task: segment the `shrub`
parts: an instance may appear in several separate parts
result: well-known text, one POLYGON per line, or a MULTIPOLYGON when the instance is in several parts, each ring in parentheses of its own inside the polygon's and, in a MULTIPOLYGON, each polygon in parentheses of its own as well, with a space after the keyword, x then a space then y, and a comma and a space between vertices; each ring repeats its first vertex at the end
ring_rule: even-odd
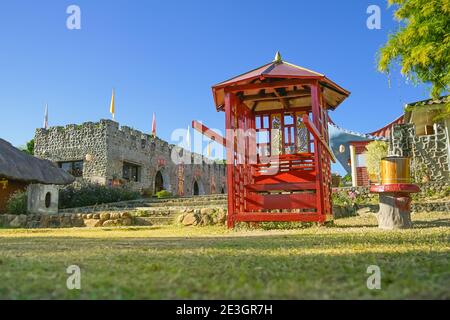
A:
POLYGON ((7 203, 6 208, 7 213, 12 214, 18 215, 21 214, 26 214, 27 212, 27 193, 24 191, 17 191, 11 195, 7 203))
POLYGON ((346 174, 345 176, 341 178, 340 184, 339 187, 344 187, 348 185, 350 185, 351 187, 352 179, 350 174, 346 174))
POLYGON ((371 194, 367 192, 360 191, 356 188, 341 188, 333 191, 332 195, 332 199, 333 205, 342 206, 367 205, 371 204, 375 204, 378 202, 378 198, 375 194, 371 194))
POLYGON ((59 195, 59 206, 61 209, 87 206, 124 201, 134 200, 140 197, 139 193, 131 190, 125 186, 112 187, 95 184, 84 183, 80 185, 71 185, 61 189, 59 195))
POLYGON ((333 205, 345 206, 349 206, 353 204, 352 200, 349 195, 348 192, 349 191, 344 191, 338 190, 340 191, 333 192, 332 195, 332 201, 333 205))
POLYGON ((379 181, 381 180, 381 176, 380 167, 381 159, 387 156, 388 152, 388 146, 386 142, 380 141, 373 141, 366 146, 367 151, 366 152, 366 164, 368 172, 371 177, 375 177, 379 181))
POLYGON ((171 197, 172 195, 169 191, 163 190, 160 191, 156 193, 156 197, 159 199, 171 197))

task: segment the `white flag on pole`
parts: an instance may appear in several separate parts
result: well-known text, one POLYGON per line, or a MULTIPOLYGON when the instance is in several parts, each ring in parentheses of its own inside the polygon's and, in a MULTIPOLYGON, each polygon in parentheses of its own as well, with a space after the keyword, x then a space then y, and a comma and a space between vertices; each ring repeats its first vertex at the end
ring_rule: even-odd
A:
POLYGON ((186 141, 187 148, 190 150, 191 146, 190 141, 191 140, 190 135, 190 130, 189 125, 187 128, 186 141))
POLYGON ((43 127, 44 129, 48 129, 48 104, 46 104, 45 109, 44 120, 43 127))

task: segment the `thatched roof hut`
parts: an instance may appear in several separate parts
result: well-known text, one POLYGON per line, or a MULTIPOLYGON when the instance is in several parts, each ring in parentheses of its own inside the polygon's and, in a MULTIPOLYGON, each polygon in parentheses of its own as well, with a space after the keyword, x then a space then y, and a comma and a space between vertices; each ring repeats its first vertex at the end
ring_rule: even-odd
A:
POLYGON ((8 180, 20 181, 28 183, 54 184, 58 185, 71 184, 75 179, 72 175, 59 168, 52 162, 34 157, 14 147, 8 142, 0 138, 0 178, 5 178, 8 180))

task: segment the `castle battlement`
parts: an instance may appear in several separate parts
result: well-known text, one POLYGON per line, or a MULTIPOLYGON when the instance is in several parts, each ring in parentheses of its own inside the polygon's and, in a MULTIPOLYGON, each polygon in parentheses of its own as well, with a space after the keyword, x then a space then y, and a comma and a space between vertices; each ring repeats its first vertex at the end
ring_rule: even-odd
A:
POLYGON ((98 122, 86 122, 79 125, 75 124, 51 127, 47 129, 37 129, 35 137, 35 155, 59 163, 64 163, 66 168, 77 165, 78 171, 82 163, 82 178, 98 183, 111 184, 119 181, 128 180, 134 188, 150 190, 150 192, 156 192, 160 187, 180 195, 192 194, 196 192, 213 193, 224 189, 225 173, 225 167, 199 154, 191 152, 161 139, 128 126, 120 126, 118 122, 103 119, 98 122), (177 155, 178 161, 174 161, 173 155, 177 155))

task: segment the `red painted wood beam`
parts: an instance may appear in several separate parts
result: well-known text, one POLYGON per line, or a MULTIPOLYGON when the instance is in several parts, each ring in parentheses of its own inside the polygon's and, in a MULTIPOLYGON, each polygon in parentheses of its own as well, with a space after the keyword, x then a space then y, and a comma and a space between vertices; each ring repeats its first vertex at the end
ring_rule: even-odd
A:
POLYGON ((243 212, 238 214, 234 215, 235 221, 254 222, 274 221, 295 222, 324 222, 333 218, 319 213, 261 213, 243 212))
POLYGON ((321 135, 318 130, 315 126, 309 119, 308 115, 304 114, 302 118, 305 125, 317 141, 319 141, 329 154, 333 163, 337 163, 334 155, 331 149, 321 135))
POLYGON ((284 191, 288 191, 311 190, 315 190, 316 186, 315 182, 308 182, 304 183, 284 183, 262 184, 255 184, 247 185, 246 188, 250 191, 256 192, 277 191, 277 190, 284 191))
POLYGON ((287 80, 282 80, 273 82, 255 83, 246 84, 240 85, 229 86, 223 89, 226 92, 236 92, 248 90, 267 89, 281 88, 290 86, 301 85, 313 85, 316 81, 312 79, 289 79, 287 80))
POLYGON ((192 126, 193 128, 212 140, 220 144, 225 147, 226 147, 226 139, 217 133, 207 127, 201 123, 195 120, 192 121, 192 126))
POLYGON ((375 185, 371 186, 370 191, 370 192, 375 193, 416 193, 420 192, 420 187, 414 184, 402 183, 398 183, 400 184, 393 184, 375 185))

